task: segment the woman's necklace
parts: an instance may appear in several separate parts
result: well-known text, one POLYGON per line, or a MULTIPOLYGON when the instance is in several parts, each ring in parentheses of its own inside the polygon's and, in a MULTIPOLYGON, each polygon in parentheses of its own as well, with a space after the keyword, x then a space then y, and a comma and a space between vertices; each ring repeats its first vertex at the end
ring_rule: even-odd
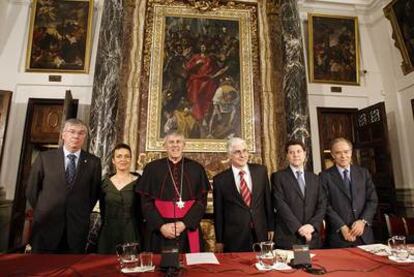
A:
POLYGON ((180 188, 180 190, 178 190, 178 187, 173 176, 169 161, 167 157, 167 163, 171 179, 172 179, 173 185, 177 195, 179 197, 179 201, 176 202, 177 207, 181 209, 185 207, 185 203, 186 202, 182 201, 182 196, 183 180, 183 176, 184 162, 183 157, 181 163, 182 163, 181 168, 180 188))

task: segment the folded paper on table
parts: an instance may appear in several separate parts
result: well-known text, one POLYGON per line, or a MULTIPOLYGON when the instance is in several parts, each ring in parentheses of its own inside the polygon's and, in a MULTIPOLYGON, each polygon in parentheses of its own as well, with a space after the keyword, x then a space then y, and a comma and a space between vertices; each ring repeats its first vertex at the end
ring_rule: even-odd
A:
POLYGON ((149 267, 141 267, 127 268, 123 268, 122 267, 121 272, 126 274, 133 273, 138 273, 149 272, 153 272, 155 268, 154 264, 153 266, 149 267))
POLYGON ((186 255, 186 259, 187 265, 207 264, 220 264, 213 252, 204 252, 202 253, 187 253, 186 255))
MULTIPOLYGON (((287 262, 289 262, 294 258, 294 254, 292 250, 290 250, 276 249, 275 251, 274 249, 274 254, 278 256, 282 256, 285 257, 287 262)), ((312 253, 310 254, 311 258, 312 258, 316 255, 312 253)))
POLYGON ((388 259, 393 261, 397 263, 414 263, 414 258, 413 256, 409 256, 407 259, 401 260, 393 256, 388 256, 388 259))
POLYGON ((356 246, 359 248, 365 251, 378 256, 388 256, 390 252, 390 247, 384 244, 371 244, 369 245, 364 245, 356 246))

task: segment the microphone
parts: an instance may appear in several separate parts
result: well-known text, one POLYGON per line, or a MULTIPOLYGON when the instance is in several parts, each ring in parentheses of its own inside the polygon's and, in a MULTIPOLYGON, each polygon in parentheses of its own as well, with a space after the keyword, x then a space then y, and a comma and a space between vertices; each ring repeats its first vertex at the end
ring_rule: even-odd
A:
POLYGON ((180 269, 179 258, 179 238, 177 237, 176 214, 176 195, 173 200, 173 209, 174 223, 174 227, 175 245, 165 246, 162 247, 161 252, 161 258, 160 267, 162 271, 166 272, 165 277, 174 276, 178 275, 180 269))

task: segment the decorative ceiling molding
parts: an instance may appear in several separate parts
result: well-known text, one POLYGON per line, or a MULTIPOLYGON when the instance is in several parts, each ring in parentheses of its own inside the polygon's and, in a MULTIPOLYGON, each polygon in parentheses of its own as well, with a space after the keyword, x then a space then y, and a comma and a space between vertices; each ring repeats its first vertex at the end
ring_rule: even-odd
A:
POLYGON ((337 13, 347 15, 355 15, 360 16, 362 15, 370 17, 369 21, 375 21, 376 18, 378 18, 377 14, 383 14, 382 8, 392 0, 298 0, 299 8, 301 12, 314 12, 316 11, 322 13, 337 13))
POLYGON ((384 0, 299 0, 298 3, 303 8, 333 9, 365 11, 365 12, 370 11, 373 9, 376 9, 385 5, 390 1, 384 0))

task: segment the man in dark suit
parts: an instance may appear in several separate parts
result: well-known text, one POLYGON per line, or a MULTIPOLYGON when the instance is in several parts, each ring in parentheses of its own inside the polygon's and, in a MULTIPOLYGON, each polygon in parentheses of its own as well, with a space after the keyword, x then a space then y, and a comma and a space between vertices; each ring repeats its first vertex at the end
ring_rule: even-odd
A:
POLYGON ((87 125, 78 119, 70 119, 65 122, 62 135, 63 147, 45 152, 41 152, 34 163, 29 176, 26 192, 27 199, 34 210, 34 222, 30 242, 33 253, 84 253, 88 234, 90 214, 97 201, 101 179, 101 166, 100 159, 86 152, 81 149, 87 135, 87 125))
POLYGON ((376 211, 378 199, 375 189, 375 186, 367 169, 355 165, 351 165, 352 155, 352 143, 348 140, 344 138, 336 138, 331 143, 331 154, 334 160, 335 165, 325 170, 321 173, 320 178, 328 199, 326 216, 327 226, 327 243, 329 247, 337 248, 342 247, 350 247, 363 244, 370 244, 374 242, 374 238, 372 228, 372 221, 376 211))
POLYGON ((313 173, 308 171, 304 171, 304 164, 306 156, 305 145, 300 141, 289 141, 286 146, 287 159, 290 165, 287 168, 272 174, 271 179, 272 186, 273 206, 276 212, 275 219, 275 241, 278 248, 291 249, 293 244, 307 244, 312 248, 320 248, 320 230, 326 209, 326 198, 323 190, 320 185, 318 176, 313 173))
POLYGON ((271 239, 273 235, 273 216, 270 193, 270 187, 266 168, 261 165, 247 163, 249 155, 245 141, 240 138, 231 138, 228 143, 228 153, 232 167, 220 173, 213 178, 213 193, 214 213, 216 240, 216 250, 219 252, 223 251, 228 252, 248 252, 252 251, 252 244, 255 242, 265 241, 271 239))

